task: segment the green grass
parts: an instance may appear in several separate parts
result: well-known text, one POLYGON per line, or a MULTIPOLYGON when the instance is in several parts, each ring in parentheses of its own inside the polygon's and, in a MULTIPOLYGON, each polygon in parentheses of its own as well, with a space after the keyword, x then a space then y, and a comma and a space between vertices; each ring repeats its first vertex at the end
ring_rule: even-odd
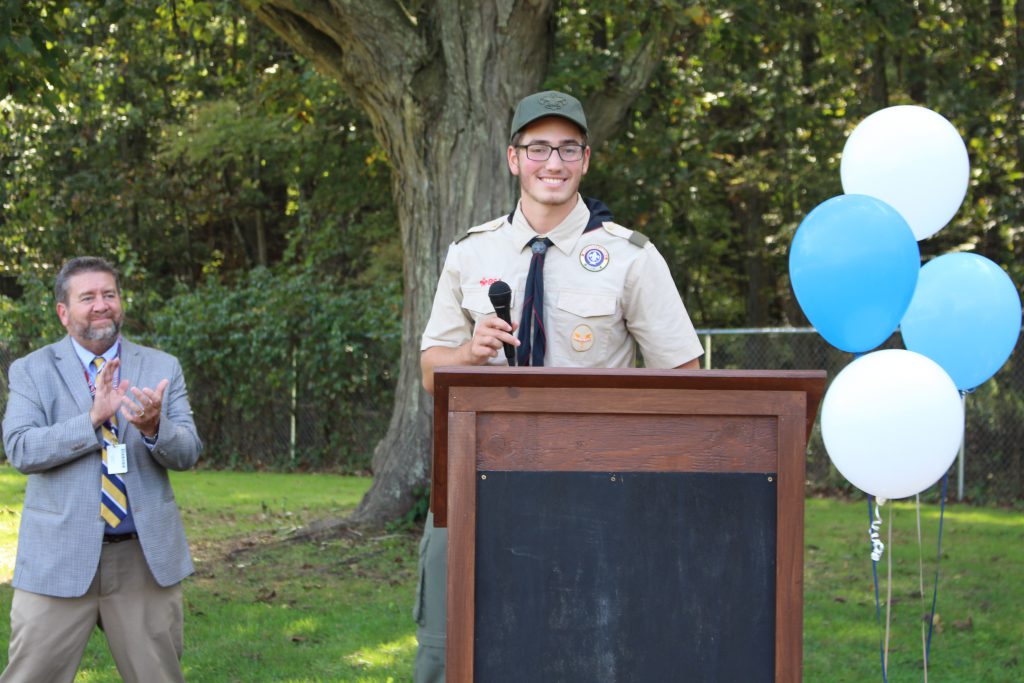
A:
MULTIPOLYGON (((291 544, 276 543, 294 529, 319 518, 341 514, 353 508, 370 483, 368 479, 330 475, 200 472, 173 474, 173 482, 197 562, 197 574, 186 582, 186 678, 192 683, 270 682, 409 681, 415 649, 414 630, 410 615, 415 582, 417 533, 394 533, 291 544)), ((1008 683, 1024 680, 1024 628, 1019 614, 1024 606, 1024 516, 1009 511, 951 506, 946 512, 937 613, 928 677, 930 683, 1008 683)), ((866 503, 815 499, 807 501, 805 568, 805 680, 812 683, 882 681, 879 660, 880 627, 876 624, 866 503)), ((884 596, 886 563, 893 557, 892 631, 890 641, 889 682, 922 681, 921 624, 930 607, 938 523, 938 506, 923 506, 925 600, 920 598, 914 505, 904 502, 884 506, 883 538, 888 534, 891 509, 894 538, 878 568, 884 596)), ((11 572, 25 478, 7 467, 0 467, 0 647, 0 664, 6 660, 11 572)), ((119 679, 101 635, 96 633, 89 645, 78 680, 86 683, 115 682, 119 679)))
MULTIPOLYGON (((196 562, 197 573, 185 582, 185 676, 190 683, 223 682, 256 683, 261 682, 410 681, 415 650, 414 627, 411 617, 418 536, 414 533, 397 533, 290 544, 277 543, 295 529, 315 519, 337 515, 353 509, 370 483, 369 479, 316 474, 298 475, 201 471, 171 474, 196 562)), ((10 582, 25 478, 7 466, 0 468, 0 582, 0 644, 7 644, 9 632, 10 582)), ((101 633, 91 638, 76 681, 87 683, 115 683, 120 680, 101 633)), ((0 663, 6 663, 6 646, 0 645, 0 663)))
MULTIPOLYGON (((936 615, 928 667, 929 682, 1015 683, 1024 680, 1024 628, 1020 616, 1024 603, 1024 516, 1017 512, 947 505, 943 529, 936 615)), ((880 644, 883 631, 876 618, 868 532, 869 521, 867 503, 816 499, 806 502, 804 663, 806 681, 852 682, 881 681, 880 644)), ((922 550, 919 554, 915 506, 911 501, 885 504, 882 509, 882 537, 887 547, 878 568, 884 622, 888 564, 892 561, 892 591, 888 681, 923 681, 922 625, 927 625, 935 579, 939 508, 934 505, 922 505, 922 550), (923 554, 924 599, 920 591, 919 557, 923 554), (894 533, 891 545, 888 541, 890 525, 894 533)))

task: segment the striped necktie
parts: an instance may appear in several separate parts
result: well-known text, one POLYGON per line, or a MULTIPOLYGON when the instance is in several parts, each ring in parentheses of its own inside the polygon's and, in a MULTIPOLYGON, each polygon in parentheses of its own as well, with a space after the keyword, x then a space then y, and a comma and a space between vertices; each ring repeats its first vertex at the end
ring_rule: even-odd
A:
MULTIPOLYGON (((126 486, 122 476, 108 472, 107 455, 107 448, 118 444, 117 418, 116 413, 103 423, 101 430, 104 447, 102 453, 101 502, 100 514, 111 528, 116 528, 127 515, 128 506, 126 486)), ((105 358, 97 357, 92 361, 98 375, 105 363, 105 358)))
POLYGON ((533 237, 528 244, 533 253, 528 273, 518 337, 521 343, 517 351, 517 363, 521 366, 543 366, 546 347, 546 337, 543 320, 543 297, 544 291, 543 268, 547 248, 553 244, 549 238, 533 237))

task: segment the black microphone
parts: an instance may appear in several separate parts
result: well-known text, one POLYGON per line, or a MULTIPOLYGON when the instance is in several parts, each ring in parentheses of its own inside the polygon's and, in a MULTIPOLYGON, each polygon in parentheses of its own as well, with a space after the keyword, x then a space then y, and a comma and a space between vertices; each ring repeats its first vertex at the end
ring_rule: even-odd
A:
MULTIPOLYGON (((488 295, 498 317, 511 326, 510 308, 511 300, 511 290, 509 285, 505 281, 498 280, 491 284, 488 291, 488 295)), ((516 365, 516 351, 514 345, 507 343, 503 343, 504 350, 509 366, 511 367, 516 365)))

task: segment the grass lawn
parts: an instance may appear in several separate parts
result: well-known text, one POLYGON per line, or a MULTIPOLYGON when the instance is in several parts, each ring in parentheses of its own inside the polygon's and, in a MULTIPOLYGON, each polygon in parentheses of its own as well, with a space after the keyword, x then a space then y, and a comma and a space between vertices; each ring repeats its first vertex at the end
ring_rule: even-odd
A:
MULTIPOLYGON (((411 681, 415 642, 411 611, 415 582, 417 533, 398 533, 295 544, 276 544, 294 529, 318 518, 341 514, 354 508, 370 483, 369 479, 328 475, 247 474, 203 471, 171 474, 196 563, 197 573, 185 582, 185 678, 192 683, 322 682, 332 681, 411 681)), ((10 584, 25 478, 8 466, 0 467, 0 660, 5 663, 9 628, 10 584)), ((101 633, 93 633, 76 681, 84 683, 117 683, 120 679, 101 633)))
MULTIPOLYGON (((196 559, 197 574, 186 582, 186 677, 191 683, 260 682, 410 681, 415 645, 411 606, 415 583, 417 533, 395 532, 295 544, 275 543, 306 522, 351 510, 369 485, 368 479, 322 475, 246 474, 204 471, 173 474, 173 482, 196 559)), ((931 683, 1024 681, 1024 626, 1019 615, 1024 605, 1024 515, 1009 511, 951 506, 946 513, 936 625, 928 674, 931 683)), ((882 681, 867 528, 867 503, 808 499, 805 559, 805 681, 882 681)), ((893 610, 888 681, 922 681, 921 617, 928 612, 935 567, 938 509, 933 505, 922 508, 926 600, 919 597, 915 509, 907 502, 884 507, 883 539, 888 533, 890 509, 895 537, 879 567, 884 596, 887 558, 893 557, 893 610)), ((0 468, 0 662, 6 661, 10 584, 25 478, 6 466, 0 468)), ((92 683, 120 681, 101 635, 93 635, 77 681, 92 683)))
MULTIPOLYGON (((1016 683, 1024 680, 1024 623, 1020 616, 1024 604, 1024 516, 1019 512, 947 505, 943 530, 936 613, 928 669, 929 683, 1016 683)), ((852 682, 881 681, 880 646, 881 628, 876 620, 874 586, 871 572, 868 507, 865 501, 808 500, 806 509, 804 666, 806 681, 852 682)), ((897 683, 923 680, 922 625, 926 625, 934 586, 939 515, 939 506, 922 505, 922 535, 925 599, 920 598, 919 556, 915 507, 912 502, 887 503, 882 509, 885 555, 877 565, 882 601, 886 595, 888 563, 892 560, 892 590, 888 682, 897 683), (887 538, 890 526, 894 531, 891 545, 887 538)))

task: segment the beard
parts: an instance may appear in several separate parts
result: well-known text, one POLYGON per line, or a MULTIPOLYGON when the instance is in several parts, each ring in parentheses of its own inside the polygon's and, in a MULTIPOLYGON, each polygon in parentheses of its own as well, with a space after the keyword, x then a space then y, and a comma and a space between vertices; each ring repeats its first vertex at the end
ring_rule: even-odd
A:
POLYGON ((87 322, 76 330, 79 337, 86 340, 99 342, 108 341, 112 343, 119 337, 122 320, 115 318, 107 318, 111 323, 110 325, 97 327, 91 322, 87 322))

